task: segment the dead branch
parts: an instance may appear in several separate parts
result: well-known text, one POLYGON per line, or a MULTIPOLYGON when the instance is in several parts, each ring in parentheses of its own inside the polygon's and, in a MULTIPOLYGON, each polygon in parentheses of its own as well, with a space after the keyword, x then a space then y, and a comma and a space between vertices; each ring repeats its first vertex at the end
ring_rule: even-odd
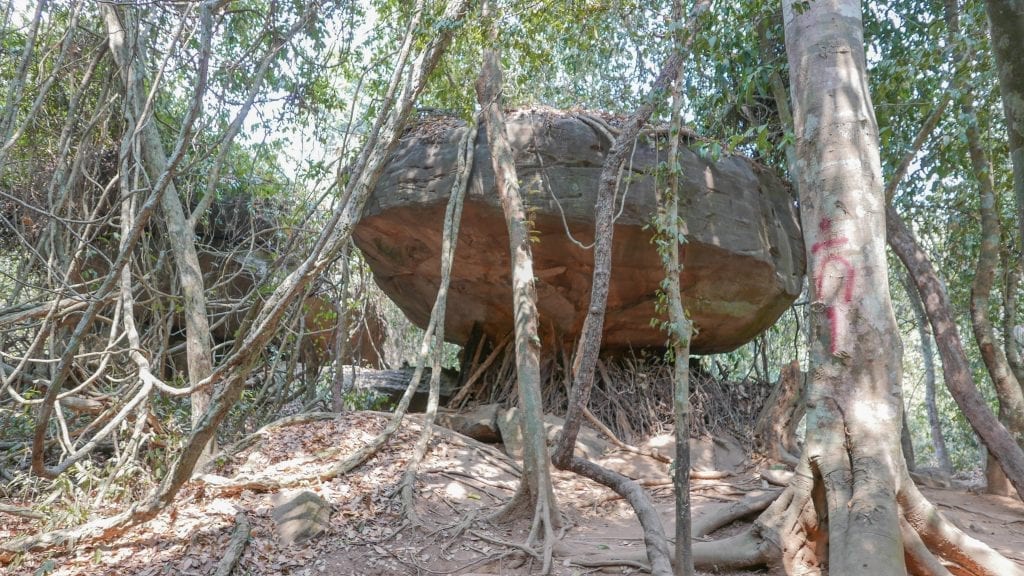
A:
POLYGON ((47 516, 41 513, 36 512, 28 508, 4 504, 0 503, 0 513, 2 513, 39 520, 43 520, 47 518, 47 516))
POLYGON ((239 511, 236 515, 236 522, 231 538, 222 558, 218 564, 215 576, 230 576, 245 550, 249 542, 251 527, 246 515, 244 511, 239 511))

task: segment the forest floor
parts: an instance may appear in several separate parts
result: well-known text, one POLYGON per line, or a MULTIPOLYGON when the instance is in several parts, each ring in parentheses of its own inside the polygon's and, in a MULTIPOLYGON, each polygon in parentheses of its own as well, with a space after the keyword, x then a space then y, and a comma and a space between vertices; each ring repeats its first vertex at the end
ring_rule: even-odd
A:
MULTIPOLYGON (((309 540, 287 547, 280 544, 271 515, 275 495, 273 490, 223 491, 199 480, 189 483, 170 508, 154 520, 112 541, 84 542, 66 549, 26 554, 0 570, 1 575, 214 575, 232 536, 238 514, 243 512, 252 527, 250 541, 233 574, 259 575, 526 574, 538 572, 538 561, 511 545, 526 542, 530 522, 497 526, 485 521, 513 492, 517 482, 516 463, 498 450, 450 432, 435 435, 416 484, 416 526, 406 521, 397 489, 421 429, 418 417, 408 418, 387 447, 351 473, 323 483, 312 478, 301 488, 315 493, 333 506, 327 531, 309 540)), ((553 574, 564 575, 641 573, 634 565, 582 566, 595 558, 634 557, 644 552, 640 528, 629 506, 606 488, 568 473, 554 472, 556 494, 565 529, 555 552, 553 574)), ((332 448, 341 457, 358 449, 384 428, 385 418, 377 413, 345 413, 340 419, 305 423, 278 429, 216 472, 227 477, 246 469, 282 478, 300 476, 315 463, 327 463, 316 454, 332 448)), ((968 490, 923 489, 925 494, 949 518, 968 533, 1024 565, 1024 503, 1014 499, 977 494, 968 490)), ((744 471, 720 480, 693 480, 693 502, 695 518, 742 498, 770 490, 751 466, 744 471)), ((658 473, 648 483, 669 537, 672 533, 673 502, 671 488, 658 473)), ((0 514, 0 539, 40 530, 36 521, 0 514)), ((720 537, 740 529, 734 525, 711 536, 720 537)))

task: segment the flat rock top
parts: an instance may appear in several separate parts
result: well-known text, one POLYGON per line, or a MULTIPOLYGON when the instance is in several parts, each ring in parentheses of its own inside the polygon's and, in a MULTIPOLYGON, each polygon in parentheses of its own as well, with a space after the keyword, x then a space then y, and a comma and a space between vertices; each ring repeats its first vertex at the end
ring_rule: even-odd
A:
MULTIPOLYGON (((770 171, 743 157, 724 155, 715 163, 682 146, 680 163, 684 173, 679 210, 685 222, 687 241, 683 246, 683 287, 685 304, 699 331, 691 346, 695 353, 725 352, 744 344, 774 322, 800 292, 805 265, 797 211, 789 188, 770 171)), ((537 281, 542 337, 546 347, 569 344, 579 334, 586 311, 592 272, 592 251, 580 246, 592 243, 593 211, 602 164, 611 143, 595 117, 546 111, 510 112, 507 129, 523 194, 534 227, 534 270, 537 281)), ((353 235, 380 285, 414 322, 425 327, 439 282, 441 230, 445 205, 455 178, 459 143, 467 128, 460 121, 429 120, 405 136, 389 162, 353 235)), ((648 228, 656 212, 654 169, 667 158, 665 138, 643 137, 631 151, 620 182, 611 282, 604 336, 605 350, 663 346, 667 338, 652 320, 662 318, 654 307, 663 271, 648 228)), ((454 265, 445 338, 460 344, 466 342, 475 323, 494 341, 512 330, 509 247, 485 134, 476 134, 473 166, 454 265)))

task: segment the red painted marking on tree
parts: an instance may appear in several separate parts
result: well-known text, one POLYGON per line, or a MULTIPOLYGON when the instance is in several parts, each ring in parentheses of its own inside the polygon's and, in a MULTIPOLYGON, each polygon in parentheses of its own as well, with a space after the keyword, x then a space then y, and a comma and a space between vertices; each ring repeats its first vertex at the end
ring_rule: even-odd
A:
POLYGON ((852 265, 844 258, 833 254, 828 256, 819 264, 815 280, 816 286, 816 292, 820 297, 824 284, 825 276, 825 272, 831 264, 835 264, 839 266, 843 273, 838 276, 840 279, 840 286, 843 290, 842 299, 843 304, 848 304, 852 301, 855 276, 856 272, 852 265))
POLYGON ((849 240, 843 236, 839 238, 833 238, 815 243, 812 247, 812 253, 817 253, 824 249, 832 248, 846 244, 849 240))
MULTIPOLYGON (((839 280, 832 295, 838 296, 839 303, 834 297, 831 304, 827 305, 825 311, 830 333, 830 351, 834 355, 839 348, 839 342, 843 334, 842 325, 843 318, 842 307, 852 302, 856 276, 856 271, 847 259, 842 256, 828 252, 848 243, 848 237, 828 237, 812 245, 812 254, 823 253, 814 273, 816 299, 823 300, 824 295, 825 281, 827 277, 833 277, 839 280), (830 270, 833 274, 829 276, 830 270)), ((830 219, 824 217, 819 223, 819 229, 823 234, 828 235, 832 233, 832 223, 830 219)))

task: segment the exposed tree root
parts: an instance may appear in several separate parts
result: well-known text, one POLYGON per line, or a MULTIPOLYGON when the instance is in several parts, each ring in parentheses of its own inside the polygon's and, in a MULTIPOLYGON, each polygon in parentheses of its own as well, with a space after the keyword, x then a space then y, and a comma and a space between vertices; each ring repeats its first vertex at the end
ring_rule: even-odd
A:
POLYGON ((331 420, 337 418, 338 414, 331 412, 305 412, 284 417, 265 425, 256 431, 230 445, 214 455, 208 463, 200 468, 205 472, 212 468, 217 460, 232 458, 237 454, 257 444, 267 437, 268 432, 282 428, 317 421, 331 420))
POLYGON ((736 521, 751 515, 757 512, 761 512, 779 497, 780 490, 751 496, 734 502, 721 508, 713 513, 704 516, 693 522, 692 531, 693 537, 698 539, 703 538, 715 531, 736 521))
MULTIPOLYGON (((809 477, 799 475, 783 494, 750 528, 739 535, 716 542, 697 542, 694 547, 695 563, 700 569, 736 569, 760 566, 780 566, 789 574, 816 574, 825 572, 828 560, 828 519, 819 522, 809 477)), ((916 576, 925 576, 954 573, 975 576, 1021 576, 1024 570, 983 543, 965 534, 944 518, 920 493, 905 474, 897 498, 899 506, 902 539, 909 573, 916 576)), ((834 540, 843 534, 832 534, 834 540)))
MULTIPOLYGON (((815 485, 810 474, 796 475, 790 486, 780 493, 762 494, 738 501, 694 522, 693 531, 696 540, 693 544, 694 565, 700 570, 719 571, 769 567, 772 571, 801 576, 827 573, 829 548, 828 517, 820 519, 815 503, 822 484, 815 485), (768 507, 750 527, 735 535, 720 540, 702 541, 702 537, 762 509, 768 507)), ((983 576, 1024 576, 1024 569, 981 542, 965 534, 940 514, 936 508, 921 495, 916 486, 904 475, 897 495, 904 552, 909 575, 918 576, 948 575, 983 576)), ((614 565, 651 567, 645 554, 639 553, 611 556, 593 555, 573 563, 590 567, 614 565)), ((843 534, 832 534, 834 540, 843 534)))
POLYGON ((239 511, 236 515, 236 524, 227 548, 222 558, 218 564, 215 576, 230 576, 245 550, 249 542, 251 527, 244 511, 239 511))
POLYGON ((703 480, 718 480, 730 477, 734 473, 723 470, 690 470, 689 475, 690 479, 703 480))
POLYGON ((946 568, 928 549, 918 534, 905 518, 901 518, 901 533, 904 543, 905 557, 908 569, 912 573, 931 576, 952 576, 946 568))
POLYGON ((1003 575, 1024 575, 1024 569, 1000 554, 987 545, 969 536, 943 517, 933 504, 924 497, 913 483, 908 481, 903 486, 898 496, 898 500, 905 519, 935 556, 958 565, 969 574, 992 576, 1003 575))
POLYGON ((29 508, 8 505, 0 503, 0 514, 8 514, 32 519, 41 520, 45 519, 47 516, 41 513, 35 511, 29 508))
POLYGON ((770 484, 783 487, 787 486, 792 479, 794 472, 789 470, 766 469, 760 471, 759 474, 761 478, 770 484))
POLYGON ((643 529, 647 558, 650 563, 652 575, 672 575, 671 559, 672 553, 664 533, 663 525, 646 492, 640 484, 634 480, 579 457, 572 457, 568 470, 607 486, 627 500, 634 510, 643 529))
POLYGON ((583 415, 595 428, 598 431, 606 436, 612 444, 622 451, 648 457, 664 463, 671 463, 671 459, 654 450, 645 450, 635 446, 626 443, 617 437, 613 431, 591 412, 589 408, 584 408, 583 415))

